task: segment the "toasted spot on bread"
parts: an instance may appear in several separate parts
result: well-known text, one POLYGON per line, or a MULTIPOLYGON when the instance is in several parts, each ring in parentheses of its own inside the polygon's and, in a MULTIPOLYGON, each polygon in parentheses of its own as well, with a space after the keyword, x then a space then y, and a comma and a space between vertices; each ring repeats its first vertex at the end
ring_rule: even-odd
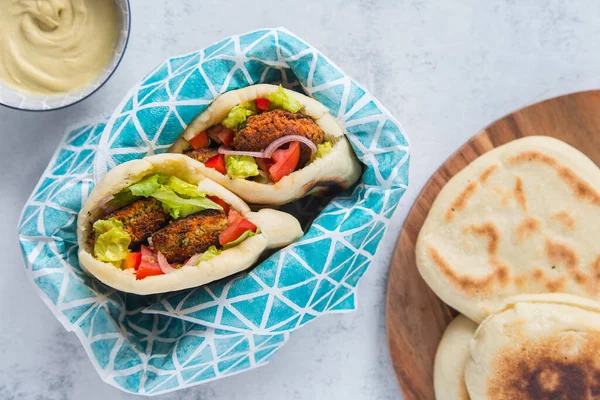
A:
POLYGON ((497 254, 500 237, 500 234, 498 230, 495 225, 490 222, 486 222, 481 225, 473 225, 465 227, 464 230, 466 233, 471 232, 478 236, 483 236, 487 241, 487 253, 491 258, 497 254))
POLYGON ((461 289, 461 290, 470 294, 474 294, 487 288, 493 283, 494 277, 494 272, 480 278, 475 278, 468 276, 464 276, 457 274, 454 270, 435 248, 429 247, 428 252, 429 256, 439 269, 451 283, 461 289))
POLYGON ((531 238, 534 233, 539 231, 540 227, 540 221, 534 218, 528 217, 519 224, 516 228, 516 237, 520 240, 531 238))
POLYGON ((480 175, 479 179, 482 184, 485 184, 490 175, 498 168, 498 165, 493 165, 489 167, 480 175))
MULTIPOLYGON (((595 399, 600 393, 600 367, 595 360, 600 349, 600 331, 579 332, 573 331, 552 334, 541 339, 531 340, 519 340, 517 345, 511 345, 499 352, 493 361, 493 374, 489 377, 487 394, 491 399, 499 400, 520 399, 524 400, 535 399, 567 399, 574 400, 595 399)), ((514 335, 520 335, 518 328, 514 335)))
POLYGON ((574 218, 566 211, 563 210, 552 215, 552 218, 557 220, 560 223, 567 228, 571 230, 574 230, 576 226, 576 222, 574 218))
POLYGON ((526 151, 520 153, 513 157, 511 157, 509 161, 514 164, 529 162, 537 162, 542 163, 554 168, 560 178, 569 186, 576 197, 582 200, 587 200, 595 205, 600 206, 600 193, 597 191, 589 184, 574 173, 570 168, 560 165, 556 159, 548 155, 535 151, 526 151))
POLYGON ((523 187, 523 181, 521 177, 517 177, 514 189, 514 194, 516 199, 518 203, 524 211, 527 211, 527 201, 523 187))
POLYGON ((450 221, 454 218, 454 214, 458 211, 460 211, 465 208, 470 197, 472 197, 478 188, 478 184, 476 182, 472 182, 467 185, 459 195, 452 203, 445 213, 445 220, 450 221))

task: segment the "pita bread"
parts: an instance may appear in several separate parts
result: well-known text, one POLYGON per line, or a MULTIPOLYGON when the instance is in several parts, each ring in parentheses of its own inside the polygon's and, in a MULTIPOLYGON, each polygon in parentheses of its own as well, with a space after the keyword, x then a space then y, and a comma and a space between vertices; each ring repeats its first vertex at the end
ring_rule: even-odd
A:
POLYGON ((464 378, 465 365, 469 357, 469 344, 477 328, 477 324, 465 317, 459 314, 448 326, 438 346, 435 359, 434 370, 434 385, 436 400, 470 400, 464 378))
MULTIPOLYGON (((303 168, 283 178, 275 183, 265 184, 246 179, 230 178, 211 168, 206 168, 201 162, 201 170, 204 175, 232 191, 250 204, 277 205, 290 202, 310 194, 322 194, 332 189, 339 190, 348 188, 360 178, 362 169, 354 154, 352 149, 341 128, 335 119, 322 104, 311 98, 296 92, 285 89, 287 93, 292 95, 304 105, 303 113, 313 118, 325 133, 325 138, 333 143, 332 151, 324 157, 315 160, 303 168)), ((209 107, 192 121, 181 136, 170 148, 168 152, 181 153, 191 147, 187 141, 208 128, 221 122, 234 106, 263 97, 279 89, 277 85, 259 84, 225 93, 217 97, 209 107)))
POLYGON ((566 294, 542 294, 536 295, 520 296, 509 301, 480 325, 470 344, 470 354, 465 371, 465 380, 471 400, 546 399, 595 399, 600 395, 600 312, 600 305, 594 301, 566 294))
POLYGON ((511 142, 482 155, 448 182, 437 197, 421 230, 416 245, 416 256, 418 268, 423 278, 442 300, 476 322, 480 322, 506 298, 523 293, 564 292, 600 300, 600 169, 582 153, 561 141, 547 137, 528 137, 511 142))
POLYGON ((92 191, 79 214, 78 223, 79 262, 81 267, 107 285, 125 292, 140 294, 150 294, 168 292, 202 285, 231 275, 244 270, 253 265, 262 253, 266 250, 285 246, 299 239, 303 234, 299 223, 292 215, 267 208, 253 213, 245 202, 224 188, 203 175, 198 164, 188 157, 175 154, 162 154, 124 163, 113 169, 101 179, 92 191), (95 259, 92 254, 93 250, 86 243, 94 221, 101 217, 102 212, 98 205, 107 195, 115 194, 146 176, 155 173, 161 173, 168 176, 175 176, 188 182, 197 185, 202 192, 219 197, 260 229, 261 233, 247 239, 238 245, 223 251, 217 256, 196 266, 185 266, 170 274, 152 276, 137 281, 132 270, 122 270, 110 264, 95 259))

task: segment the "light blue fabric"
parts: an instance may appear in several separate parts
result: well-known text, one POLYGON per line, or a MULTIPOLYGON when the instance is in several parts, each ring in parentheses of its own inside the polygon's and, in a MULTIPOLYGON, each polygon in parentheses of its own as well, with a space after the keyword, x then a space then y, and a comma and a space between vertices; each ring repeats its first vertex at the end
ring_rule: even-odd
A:
POLYGON ((349 311, 355 308, 356 286, 371 262, 389 220, 408 184, 408 144, 400 126, 374 98, 315 49, 282 28, 258 31, 226 39, 201 51, 170 59, 158 67, 130 92, 107 122, 85 125, 67 134, 24 209, 19 228, 21 246, 30 276, 44 300, 67 329, 77 334, 103 380, 125 391, 143 394, 164 393, 246 370, 266 363, 286 341, 294 330, 324 313, 349 311), (340 122, 365 169, 361 182, 330 201, 308 197, 283 208, 295 214, 306 224, 307 233, 300 241, 274 254, 250 271, 198 288, 170 294, 144 297, 120 293, 83 274, 77 260, 76 215, 93 187, 96 178, 120 163, 154 153, 164 152, 181 133, 186 125, 220 93, 260 82, 277 83, 309 94, 327 106, 340 122))

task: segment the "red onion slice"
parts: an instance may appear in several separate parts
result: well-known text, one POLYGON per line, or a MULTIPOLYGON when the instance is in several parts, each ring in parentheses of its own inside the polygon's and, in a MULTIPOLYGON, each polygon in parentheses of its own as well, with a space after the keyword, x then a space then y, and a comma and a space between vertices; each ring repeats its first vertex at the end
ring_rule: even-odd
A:
POLYGON ((98 208, 105 208, 106 204, 115 197, 111 194, 102 198, 98 203, 98 208))
POLYGON ((311 140, 299 135, 288 135, 280 138, 274 141, 264 150, 264 154, 263 158, 271 158, 275 150, 276 150, 284 144, 291 142, 300 142, 310 148, 311 152, 311 159, 315 155, 317 151, 317 147, 311 140))
POLYGON ((108 205, 108 201, 109 202, 115 197, 112 195, 107 195, 99 201, 98 206, 101 210, 105 216, 109 214, 117 209, 117 207, 111 206, 108 205))
POLYGON ((241 151, 231 150, 228 149, 223 145, 218 148, 218 153, 221 154, 228 155, 232 155, 249 156, 259 158, 265 158, 263 154, 263 152, 241 151))
POLYGON ((189 259, 184 265, 185 266, 196 266, 203 253, 198 253, 200 254, 196 254, 189 259))
POLYGON ((158 252, 157 255, 158 263, 161 269, 164 274, 168 274, 177 271, 177 270, 170 265, 167 260, 165 256, 160 252, 158 252))

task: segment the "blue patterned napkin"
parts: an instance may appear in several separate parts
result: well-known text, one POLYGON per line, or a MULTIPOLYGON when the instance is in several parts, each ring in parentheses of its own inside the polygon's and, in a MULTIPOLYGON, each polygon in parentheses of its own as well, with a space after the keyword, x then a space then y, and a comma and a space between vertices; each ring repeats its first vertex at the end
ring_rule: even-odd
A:
POLYGON ((133 88, 107 122, 85 125, 67 134, 26 205, 19 226, 20 241, 29 275, 45 301, 66 329, 77 334, 102 379, 114 386, 129 392, 152 395, 175 390, 264 365, 288 339, 291 332, 324 313, 347 311, 355 308, 356 285, 370 263, 394 210, 408 183, 408 144, 398 123, 375 99, 314 48, 284 29, 278 28, 234 36, 200 51, 167 60, 133 88), (366 166, 361 182, 327 203, 314 198, 308 198, 284 207, 312 226, 300 241, 272 255, 252 270, 202 287, 165 295, 139 296, 118 292, 83 274, 77 262, 76 216, 98 177, 122 162, 165 151, 182 132, 185 126, 220 93, 260 82, 277 83, 307 93, 326 105, 343 126, 358 157, 366 166))

